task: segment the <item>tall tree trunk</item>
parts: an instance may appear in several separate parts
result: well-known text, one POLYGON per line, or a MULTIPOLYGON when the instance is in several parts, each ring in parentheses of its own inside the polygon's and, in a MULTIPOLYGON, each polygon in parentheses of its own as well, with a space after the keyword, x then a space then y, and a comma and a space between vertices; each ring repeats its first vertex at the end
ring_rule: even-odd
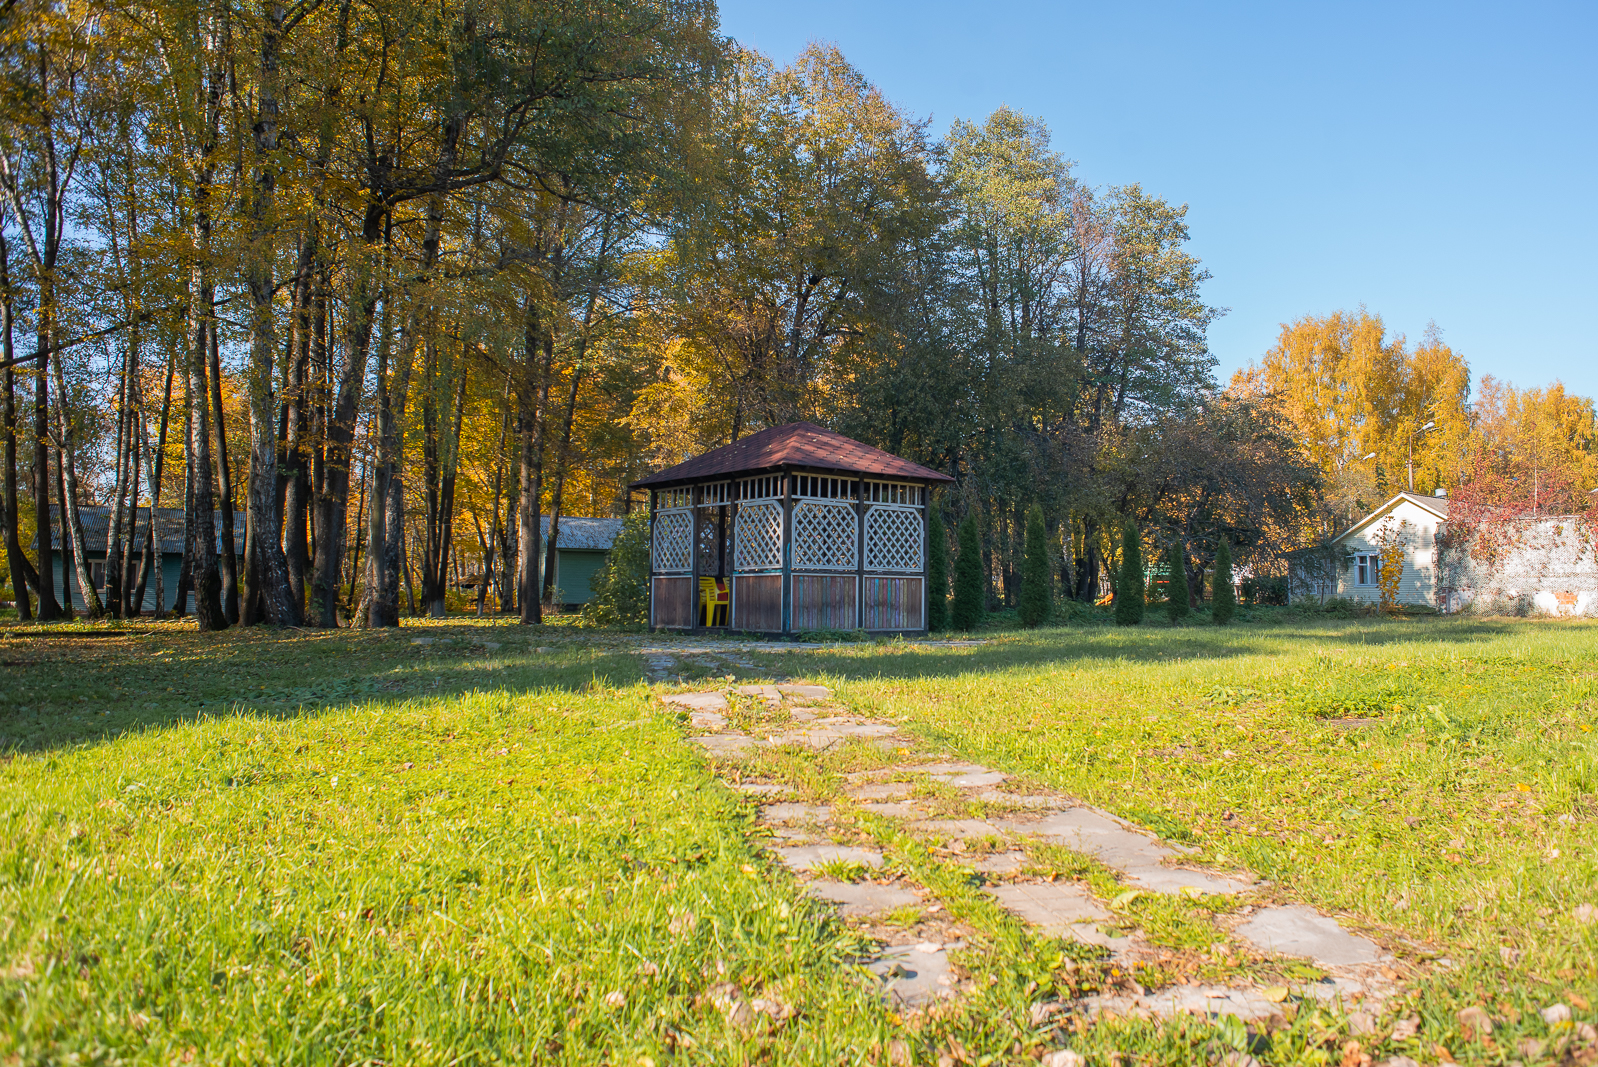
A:
MULTIPOLYGON (((62 354, 58 352, 53 360, 57 398, 56 414, 59 432, 59 459, 64 507, 63 541, 70 537, 72 552, 80 595, 86 612, 94 620, 104 615, 104 607, 90 572, 86 542, 79 509, 79 488, 76 474, 71 417, 64 401, 67 395, 62 368, 62 354)), ((63 569, 63 584, 67 584, 63 569)))
POLYGON ((225 417, 220 382, 221 374, 216 323, 214 318, 208 323, 207 334, 209 399, 212 410, 212 431, 215 456, 220 519, 218 563, 224 617, 230 625, 239 622, 239 581, 234 523, 236 510, 232 484, 232 473, 226 444, 225 417))
POLYGON ((115 452, 116 461, 112 503, 107 516, 106 542, 103 572, 105 608, 114 619, 123 615, 122 577, 120 566, 132 437, 131 394, 132 383, 128 368, 132 337, 130 332, 129 346, 125 351, 117 398, 117 430, 115 452))
POLYGON ((435 568, 433 594, 434 598, 429 604, 429 612, 433 617, 442 618, 446 613, 446 585, 445 572, 453 551, 453 521, 466 381, 466 374, 463 368, 457 382, 453 418, 440 495, 439 515, 435 537, 437 556, 432 562, 435 568))
POLYGON ((550 375, 553 361, 553 336, 548 326, 543 323, 534 299, 529 295, 525 308, 524 343, 524 367, 526 375, 518 396, 519 437, 521 445, 519 522, 518 527, 518 595, 521 624, 542 623, 541 599, 539 592, 539 551, 541 544, 544 439, 550 375))
MULTIPOLYGON (((56 490, 59 502, 55 516, 60 520, 49 527, 61 551, 61 576, 63 617, 69 620, 75 618, 75 609, 73 601, 73 575, 76 569, 68 520, 64 503, 67 499, 67 494, 64 469, 58 461, 56 468, 56 490)), ((60 404, 56 406, 59 412, 60 404)))
MULTIPOLYGON (((49 377, 48 358, 54 335, 49 298, 41 294, 37 336, 39 352, 34 382, 34 469, 36 516, 39 550, 37 568, 38 618, 46 623, 63 617, 63 610, 55 595, 54 578, 54 563, 51 557, 51 512, 50 503, 52 495, 50 471, 49 377)), ((65 569, 63 565, 62 574, 65 585, 65 569)))
POLYGON ((1 381, 0 412, 4 425, 4 533, 8 567, 12 580, 15 601, 20 620, 32 619, 32 608, 28 585, 38 586, 39 577, 28 562, 21 546, 18 506, 17 428, 13 358, 13 303, 9 270, 9 251, 0 226, 0 348, 5 364, 1 381))
POLYGON ((563 495, 567 474, 576 403, 583 374, 583 365, 579 359, 572 372, 572 379, 564 414, 560 445, 558 449, 551 512, 550 531, 545 549, 543 596, 547 602, 551 602, 554 587, 560 520, 563 514, 563 495))
POLYGON ((311 601, 317 627, 336 628, 347 535, 347 510, 349 499, 352 449, 378 297, 371 261, 377 240, 381 237, 381 215, 375 222, 369 217, 366 234, 353 251, 357 261, 350 269, 352 279, 345 325, 345 364, 339 376, 337 392, 328 411, 323 437, 322 478, 315 502, 317 508, 311 601))
MULTIPOLYGON (((167 608, 164 598, 164 562, 163 539, 159 527, 158 512, 170 420, 172 394, 177 360, 175 352, 169 352, 168 356, 156 448, 146 450, 151 498, 148 521, 149 549, 155 573, 155 599, 154 618, 164 618, 167 608)), ((143 582, 141 577, 141 603, 143 582)))
MULTIPOLYGON (((263 0, 254 133, 255 174, 250 209, 250 239, 245 258, 245 276, 251 299, 251 340, 248 379, 251 427, 250 477, 247 502, 249 596, 258 600, 267 621, 280 627, 299 624, 300 607, 291 597, 288 562, 281 543, 282 519, 278 507, 278 446, 275 433, 277 405, 273 390, 274 331, 273 286, 275 163, 279 134, 279 52, 284 31, 285 8, 278 0, 263 0)), ((227 552, 231 554, 232 499, 225 490, 228 500, 224 523, 227 552)), ((236 588, 230 582, 230 618, 237 619, 236 588)))
MULTIPOLYGON (((195 599, 195 613, 201 631, 220 631, 229 625, 221 603, 221 577, 218 564, 215 512, 216 498, 211 452, 210 391, 208 387, 208 340, 214 314, 214 297, 204 264, 196 264, 191 279, 192 307, 188 330, 188 418, 189 464, 193 489, 190 510, 190 567, 195 599)), ((208 247, 210 234, 196 230, 196 246, 202 248, 208 247)))

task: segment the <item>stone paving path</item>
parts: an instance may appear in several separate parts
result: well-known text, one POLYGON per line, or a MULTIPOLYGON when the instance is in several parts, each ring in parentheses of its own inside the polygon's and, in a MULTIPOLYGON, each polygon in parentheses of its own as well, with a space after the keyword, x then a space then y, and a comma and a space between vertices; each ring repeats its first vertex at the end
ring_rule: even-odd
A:
POLYGON ((1224 895, 1241 903, 1216 917, 1215 950, 1306 960, 1326 976, 1285 986, 1258 986, 1238 974, 1224 984, 1183 983, 1151 991, 1132 984, 1070 1005, 1042 1006, 1037 1010, 1151 1016, 1191 1013, 1263 1021, 1279 1015, 1287 997, 1340 1002, 1345 1009, 1375 1016, 1398 987, 1400 964, 1377 944, 1304 905, 1270 903, 1271 888, 1245 873, 1206 870, 1189 859, 1196 850, 1164 840, 1107 812, 1045 790, 1028 789, 1001 771, 928 752, 893 725, 852 715, 821 685, 729 684, 719 690, 663 695, 664 704, 684 715, 687 732, 725 781, 760 805, 758 825, 771 855, 795 872, 813 896, 836 905, 842 918, 882 944, 868 968, 882 980, 885 998, 908 1010, 960 995, 962 976, 957 954, 975 930, 951 918, 934 893, 888 862, 879 838, 861 829, 858 813, 877 815, 928 847, 935 859, 965 867, 999 906, 1041 933, 1096 947, 1127 971, 1172 957, 1082 882, 1057 878, 1033 860, 1031 849, 1050 844, 1093 859, 1117 875, 1123 899, 1130 893, 1224 895), (816 787, 784 779, 782 760, 799 759, 814 772, 825 754, 844 755, 861 751, 863 770, 829 772, 837 790, 822 803, 800 801, 816 787))

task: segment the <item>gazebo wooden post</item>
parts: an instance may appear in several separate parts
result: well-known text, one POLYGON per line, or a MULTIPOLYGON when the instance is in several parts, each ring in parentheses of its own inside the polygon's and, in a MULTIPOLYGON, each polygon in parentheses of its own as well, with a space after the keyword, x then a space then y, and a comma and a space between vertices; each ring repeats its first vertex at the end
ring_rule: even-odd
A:
POLYGON ((793 478, 786 467, 779 469, 782 482, 782 574, 781 583, 782 605, 782 632, 786 634, 792 631, 792 563, 793 553, 792 536, 793 478))
POLYGON ((690 585, 689 589, 692 607, 690 632, 701 629, 701 612, 699 582, 699 551, 700 487, 692 484, 689 488, 690 544, 690 585))
POLYGON ((657 584, 655 572, 655 530, 658 514, 659 491, 651 489, 649 493, 649 562, 649 626, 652 633, 656 627, 656 598, 657 584))
MULTIPOLYGON (((929 586, 930 556, 933 549, 929 541, 929 525, 932 491, 931 483, 923 483, 922 490, 923 554, 920 586, 922 591, 921 630, 930 633, 928 610, 931 593, 929 586)), ((946 550, 944 546, 940 546, 940 550, 946 550)))
POLYGON ((865 592, 864 588, 866 539, 865 523, 867 505, 864 492, 864 477, 856 477, 857 542, 856 595, 856 628, 863 630, 865 626, 865 592))

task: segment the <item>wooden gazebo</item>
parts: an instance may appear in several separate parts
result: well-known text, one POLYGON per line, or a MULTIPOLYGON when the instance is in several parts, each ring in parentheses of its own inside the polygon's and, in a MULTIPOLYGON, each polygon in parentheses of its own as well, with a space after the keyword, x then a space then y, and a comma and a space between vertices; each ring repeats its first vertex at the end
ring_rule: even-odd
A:
POLYGON ((776 634, 832 629, 908 633, 926 631, 926 523, 930 489, 952 478, 807 422, 766 429, 640 480, 631 488, 651 491, 651 627, 691 630, 720 629, 776 634))

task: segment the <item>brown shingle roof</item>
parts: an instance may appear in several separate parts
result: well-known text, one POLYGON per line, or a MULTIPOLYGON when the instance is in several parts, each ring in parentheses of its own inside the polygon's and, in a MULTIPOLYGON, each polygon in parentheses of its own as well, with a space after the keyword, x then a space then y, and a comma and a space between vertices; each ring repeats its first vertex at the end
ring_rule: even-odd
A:
POLYGON ((946 475, 807 422, 798 422, 767 429, 683 462, 631 484, 633 488, 645 488, 776 469, 780 467, 804 467, 881 477, 937 482, 953 482, 946 475))

